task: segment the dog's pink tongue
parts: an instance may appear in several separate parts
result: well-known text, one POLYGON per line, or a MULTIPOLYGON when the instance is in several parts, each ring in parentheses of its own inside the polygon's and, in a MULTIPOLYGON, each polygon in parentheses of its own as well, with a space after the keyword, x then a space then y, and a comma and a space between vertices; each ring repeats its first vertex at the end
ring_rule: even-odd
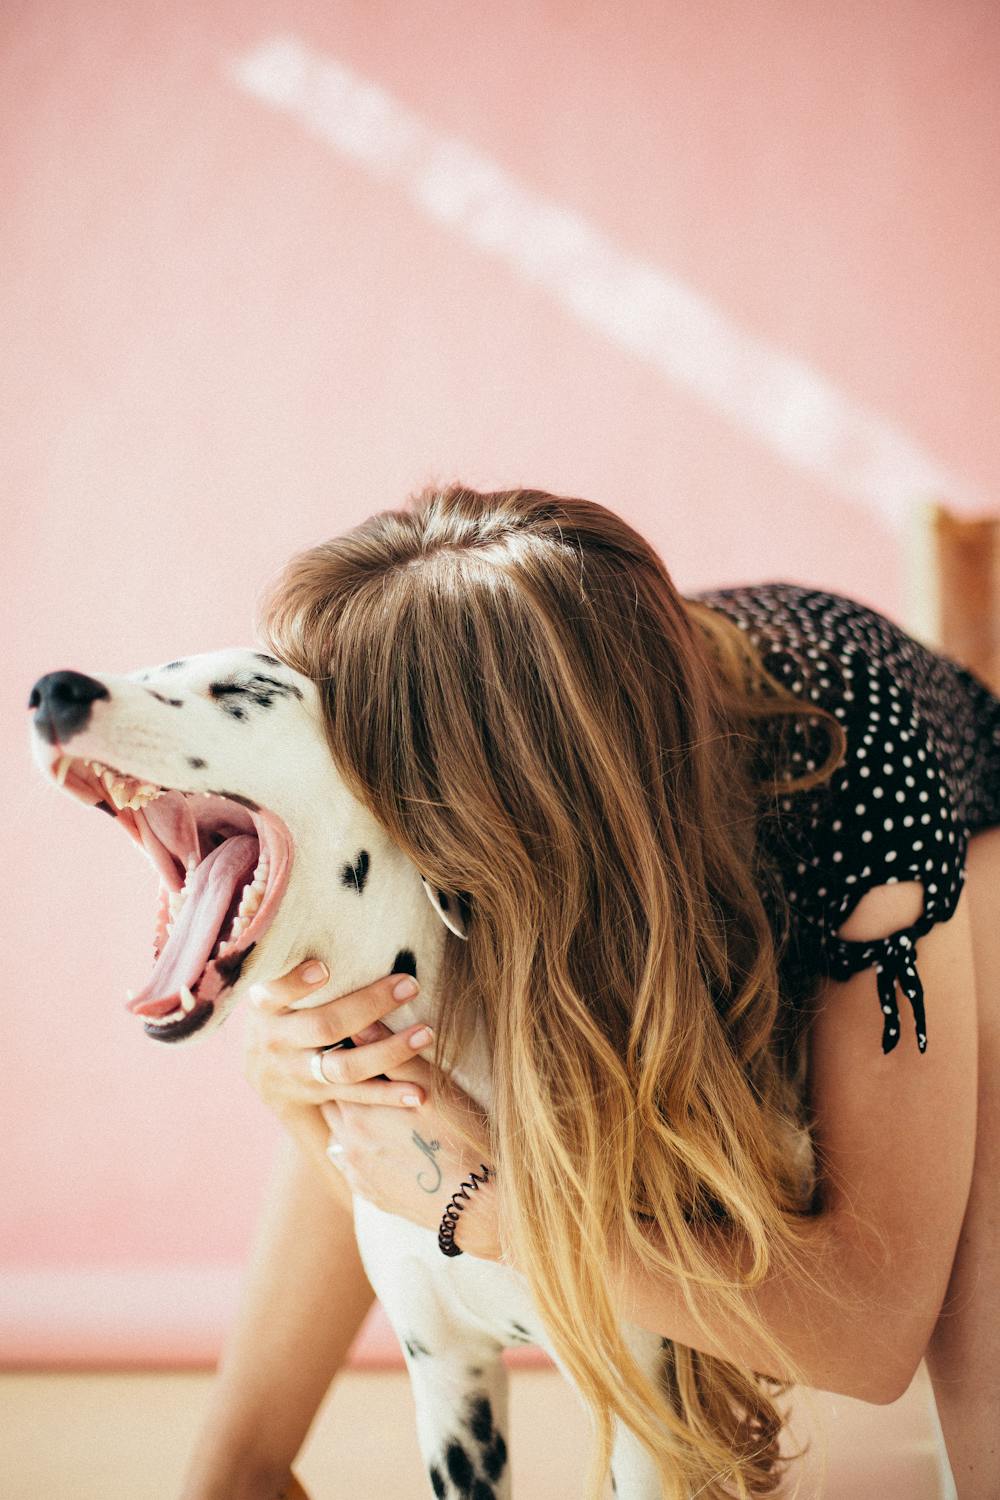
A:
POLYGON ((192 986, 203 971, 236 891, 249 879, 258 861, 260 845, 256 836, 240 835, 228 838, 200 862, 188 882, 188 893, 185 903, 147 983, 128 1004, 127 1008, 135 1014, 154 1015, 173 1009, 182 985, 192 986))

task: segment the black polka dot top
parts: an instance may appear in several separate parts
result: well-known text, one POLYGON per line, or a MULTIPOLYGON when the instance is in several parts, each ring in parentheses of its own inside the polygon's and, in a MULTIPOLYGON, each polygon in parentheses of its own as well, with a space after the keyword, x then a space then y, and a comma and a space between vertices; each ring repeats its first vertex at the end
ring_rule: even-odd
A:
MULTIPOLYGON (((803 1000, 826 974, 843 981, 862 969, 874 967, 882 1016, 882 1050, 888 1054, 900 1041, 897 983, 911 1005, 920 1052, 928 1045, 922 990, 916 963, 916 941, 934 925, 953 916, 962 888, 969 835, 1000 822, 1000 701, 979 678, 950 658, 923 645, 883 615, 848 598, 789 583, 771 582, 692 593, 689 597, 722 612, 749 634, 769 671, 801 699, 815 702, 838 717, 848 739, 845 759, 821 786, 774 799, 774 808, 762 817, 759 838, 783 884, 792 916, 779 933, 779 973, 783 996, 803 1000), (844 940, 838 931, 864 894, 878 885, 916 880, 924 886, 924 911, 913 924, 876 941, 844 940)), ((786 722, 781 760, 767 765, 768 775, 799 775, 824 763, 830 745, 821 721, 801 717, 786 722)))

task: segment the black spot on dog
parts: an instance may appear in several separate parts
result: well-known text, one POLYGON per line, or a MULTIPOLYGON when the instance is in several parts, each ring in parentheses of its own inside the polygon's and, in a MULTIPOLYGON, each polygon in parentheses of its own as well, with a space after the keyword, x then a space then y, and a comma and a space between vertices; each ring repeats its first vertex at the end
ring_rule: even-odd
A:
POLYGON ((166 697, 158 692, 147 688, 147 693, 158 701, 169 706, 183 706, 183 700, 166 697))
POLYGON ((468 1375, 473 1379, 478 1379, 482 1377, 483 1373, 482 1367, 478 1366, 468 1368, 468 1375))
POLYGON ((518 1322, 512 1322, 510 1329, 509 1337, 517 1343, 532 1343, 532 1337, 528 1330, 518 1322))
POLYGON ((431 1466, 429 1473, 431 1483, 435 1496, 440 1500, 444 1500, 446 1493, 445 1481, 436 1466, 431 1466))
POLYGON ((614 1474, 612 1470, 610 1477, 612 1493, 616 1496, 618 1492, 617 1483, 614 1474))
POLYGON ((213 698, 223 700, 220 705, 228 715, 238 720, 246 720, 246 714, 242 705, 232 699, 246 694, 246 689, 238 684, 212 683, 209 687, 209 692, 213 698))
POLYGON ((446 1464, 449 1476, 462 1494, 468 1494, 474 1478, 474 1469, 467 1453, 461 1443, 454 1439, 449 1444, 446 1451, 446 1464))
POLYGON ((202 759, 198 757, 188 757, 188 763, 191 769, 205 769, 207 763, 202 759))
POLYGON ((243 966, 256 946, 254 941, 245 950, 214 960, 217 969, 224 981, 225 987, 233 987, 239 978, 243 966))
POLYGON ((343 866, 341 872, 341 879, 344 886, 349 888, 353 886, 359 894, 363 891, 367 879, 370 862, 370 857, 367 850, 361 850, 358 855, 353 865, 348 864, 343 866))
POLYGON ((429 1349, 420 1341, 416 1339, 408 1339, 403 1342, 407 1353, 410 1358, 429 1357, 430 1353, 429 1349))
POLYGON ((276 667, 280 667, 282 663, 272 656, 262 653, 254 653, 255 657, 259 660, 276 667))
POLYGON ((488 1444, 493 1434, 493 1423, 491 1403, 487 1397, 481 1396, 473 1399, 470 1406, 468 1421, 469 1428, 475 1438, 482 1444, 488 1444))
POLYGON ((411 950, 405 949, 398 951, 388 972, 394 974, 408 974, 415 978, 417 977, 417 961, 411 950))
POLYGON ((210 789, 208 794, 222 797, 235 802, 245 807, 251 811, 259 811, 259 805, 250 799, 229 791, 210 789))
POLYGON ((507 1462, 507 1447, 503 1436, 498 1430, 494 1435, 490 1444, 482 1451, 482 1465, 489 1479, 496 1482, 502 1474, 507 1462))
MULTIPOLYGON (((269 686, 279 695, 286 694, 302 699, 302 692, 297 685, 272 678, 256 673, 250 681, 252 690, 264 694, 269 686), (264 684, 262 689, 258 684, 264 684)), ((268 702, 265 706, 271 706, 268 702)))
POLYGON ((180 668, 186 665, 185 660, 175 660, 165 665, 161 670, 171 670, 180 668))
POLYGON ((113 817, 117 817, 116 809, 103 799, 94 805, 97 809, 109 814, 113 817))
MULTIPOLYGON (((303 695, 299 687, 259 674, 254 674, 244 681, 215 682, 209 685, 209 691, 213 698, 219 699, 244 698, 252 702, 257 708, 268 709, 272 707, 276 698, 288 695, 301 699, 303 695)), ((235 718, 245 718, 245 711, 237 704, 225 702, 221 706, 235 718)))
POLYGON ((443 911, 450 911, 450 903, 447 895, 444 891, 438 890, 437 893, 440 905, 443 911))
POLYGON ((480 1479, 476 1479, 472 1487, 470 1494, 470 1500, 495 1500, 495 1493, 492 1487, 480 1479))

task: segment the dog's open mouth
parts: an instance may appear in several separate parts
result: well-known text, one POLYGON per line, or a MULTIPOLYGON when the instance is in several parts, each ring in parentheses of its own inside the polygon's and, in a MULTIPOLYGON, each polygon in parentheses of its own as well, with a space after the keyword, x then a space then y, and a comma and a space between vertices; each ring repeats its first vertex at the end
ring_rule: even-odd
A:
POLYGON ((147 1034, 164 1041, 179 1041, 199 1030, 210 1018, 221 993, 235 985, 246 959, 272 921, 287 883, 293 846, 286 826, 273 814, 230 792, 193 793, 155 786, 100 763, 62 755, 50 769, 57 782, 78 799, 113 815, 150 858, 162 877, 154 943, 154 968, 143 987, 130 995, 127 1009, 142 1017, 147 1034))

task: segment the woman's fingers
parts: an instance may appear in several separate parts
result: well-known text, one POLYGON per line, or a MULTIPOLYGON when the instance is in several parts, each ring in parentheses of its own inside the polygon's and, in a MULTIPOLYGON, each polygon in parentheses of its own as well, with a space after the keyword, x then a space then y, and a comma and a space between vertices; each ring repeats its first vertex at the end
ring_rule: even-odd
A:
POLYGON ((396 973, 348 994, 326 1001, 314 1008, 293 1010, 287 1008, 291 1003, 319 990, 326 981, 322 977, 310 983, 303 978, 309 967, 308 962, 288 974, 265 985, 251 985, 250 996, 260 1013, 271 1018, 276 1037, 279 1032, 283 1043, 292 1048, 320 1047, 331 1045, 360 1033, 413 998, 420 991, 417 982, 408 975, 396 973))
POLYGON ((252 984, 246 1060, 247 1076, 266 1100, 318 1103, 335 1099, 352 1102, 412 1106, 421 1104, 429 1092, 431 1068, 418 1054, 431 1043, 430 1032, 416 1023, 394 1032, 381 1019, 412 999, 420 988, 409 975, 395 973, 349 994, 330 999, 321 998, 330 976, 323 965, 308 959, 287 974, 266 984, 252 984), (321 999, 314 1007, 302 1004, 311 995, 321 999))
POLYGON ((348 1088, 329 1086, 324 1090, 313 1082, 313 1103, 321 1105, 340 1100, 346 1103, 351 1103, 409 1108, 416 1108, 424 1102, 427 1092, 415 1084, 386 1081, 377 1079, 356 1084, 348 1088))
POLYGON ((308 959, 286 974, 264 984, 256 983, 250 986, 249 997, 262 1012, 274 1013, 282 1010, 292 1003, 316 992, 329 977, 327 967, 317 960, 308 959))
MULTIPOLYGON (((361 1046, 352 1048, 334 1048, 318 1053, 321 1060, 316 1066, 326 1079, 329 1087, 326 1091, 317 1083, 313 1067, 313 1058, 317 1056, 317 1049, 304 1049, 300 1055, 301 1076, 312 1081, 317 1090, 317 1098, 337 1097, 341 1092, 358 1102, 365 1102, 356 1091, 360 1085, 368 1081, 378 1081, 381 1076, 399 1072, 402 1065, 410 1064, 433 1039, 433 1033, 424 1025, 418 1025, 361 1046)), ((397 1093, 415 1092, 415 1087, 407 1082, 397 1093)))

